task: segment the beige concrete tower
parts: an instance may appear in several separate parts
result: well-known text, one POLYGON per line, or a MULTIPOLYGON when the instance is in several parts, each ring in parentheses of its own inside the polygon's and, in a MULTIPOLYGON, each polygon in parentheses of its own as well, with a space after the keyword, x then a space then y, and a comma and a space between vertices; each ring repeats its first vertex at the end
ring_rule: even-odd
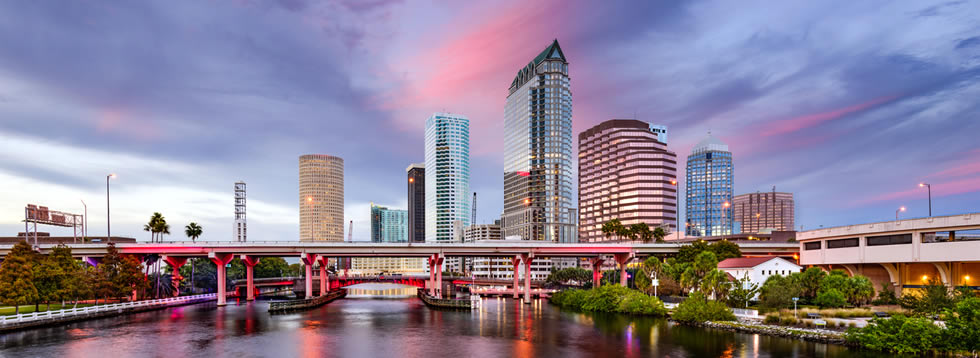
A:
POLYGON ((342 158, 329 155, 318 154, 300 155, 299 162, 299 198, 300 220, 300 241, 333 241, 340 242, 344 241, 344 163, 342 158))

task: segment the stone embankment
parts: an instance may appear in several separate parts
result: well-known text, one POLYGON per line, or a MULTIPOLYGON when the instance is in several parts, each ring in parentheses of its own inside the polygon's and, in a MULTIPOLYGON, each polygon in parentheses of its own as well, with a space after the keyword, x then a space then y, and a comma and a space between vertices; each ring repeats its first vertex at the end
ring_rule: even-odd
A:
POLYGON ((719 329, 738 332, 758 334, 788 338, 799 339, 813 342, 833 344, 846 345, 847 343, 843 332, 823 329, 812 329, 780 326, 759 324, 754 321, 747 321, 729 322, 705 322, 699 325, 703 327, 719 329))

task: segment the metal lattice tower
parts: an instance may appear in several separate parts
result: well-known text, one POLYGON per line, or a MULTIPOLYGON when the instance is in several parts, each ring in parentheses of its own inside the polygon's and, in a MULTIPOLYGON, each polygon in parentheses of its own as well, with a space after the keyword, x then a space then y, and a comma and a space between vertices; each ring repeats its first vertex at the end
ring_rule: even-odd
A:
POLYGON ((246 183, 242 181, 239 181, 234 184, 235 206, 235 216, 234 229, 236 241, 243 242, 247 241, 246 207, 246 183))

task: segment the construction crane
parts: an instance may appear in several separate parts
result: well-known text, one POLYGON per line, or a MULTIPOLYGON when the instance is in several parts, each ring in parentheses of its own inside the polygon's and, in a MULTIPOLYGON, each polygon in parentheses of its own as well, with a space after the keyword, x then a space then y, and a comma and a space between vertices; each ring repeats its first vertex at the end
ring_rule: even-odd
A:
POLYGON ((474 191, 473 196, 471 212, 471 220, 470 225, 476 225, 477 202, 477 193, 475 192, 474 191))

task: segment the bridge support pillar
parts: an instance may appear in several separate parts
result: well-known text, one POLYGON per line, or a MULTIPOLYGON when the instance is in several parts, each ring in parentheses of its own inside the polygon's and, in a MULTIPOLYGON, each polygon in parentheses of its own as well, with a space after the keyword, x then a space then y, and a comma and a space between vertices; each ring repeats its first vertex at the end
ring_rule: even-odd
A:
POLYGON ((435 297, 435 286, 436 264, 435 266, 436 259, 436 255, 434 254, 428 258, 429 272, 429 278, 427 282, 428 290, 429 295, 435 297))
POLYGON ((512 258, 513 272, 513 299, 519 299, 519 272, 521 260, 520 256, 516 256, 512 258))
POLYGON ((531 287, 530 283, 531 279, 531 265, 534 258, 532 254, 521 254, 521 259, 524 264, 524 304, 531 304, 531 287))
POLYGON ((209 252, 209 259, 216 264, 217 270, 217 306, 226 306, 226 301, 226 266, 233 259, 234 255, 229 253, 221 253, 209 252))
POLYGON ((444 257, 442 254, 436 254, 436 270, 437 268, 436 277, 436 298, 442 298, 443 291, 442 288, 442 273, 443 269, 444 257))
POLYGON ((325 295, 330 289, 329 274, 327 270, 328 261, 328 257, 318 255, 318 260, 320 267, 320 296, 325 295))
POLYGON ((175 289, 175 297, 179 295, 179 283, 183 278, 180 274, 180 268, 187 262, 188 258, 186 257, 177 257, 164 255, 162 258, 164 262, 165 262, 172 268, 173 272, 171 279, 172 279, 172 284, 175 289))
POLYGON ((588 259, 592 265, 593 273, 593 288, 597 288, 601 286, 602 272, 602 266, 605 260, 600 256, 588 259))
POLYGON ((305 270, 305 278, 304 282, 305 286, 305 298, 308 299, 313 297, 312 286, 312 268, 316 258, 314 254, 310 254, 304 253, 301 257, 305 270))
POLYGON ((626 271, 627 265, 634 257, 634 255, 631 251, 630 253, 618 254, 614 255, 616 261, 619 266, 620 276, 620 286, 626 287, 628 283, 628 276, 626 271))
POLYGON ((254 269, 255 266, 259 263, 260 259, 259 257, 246 255, 242 255, 241 259, 245 266, 246 270, 246 291, 247 289, 246 300, 249 301, 254 301, 255 299, 254 269))

